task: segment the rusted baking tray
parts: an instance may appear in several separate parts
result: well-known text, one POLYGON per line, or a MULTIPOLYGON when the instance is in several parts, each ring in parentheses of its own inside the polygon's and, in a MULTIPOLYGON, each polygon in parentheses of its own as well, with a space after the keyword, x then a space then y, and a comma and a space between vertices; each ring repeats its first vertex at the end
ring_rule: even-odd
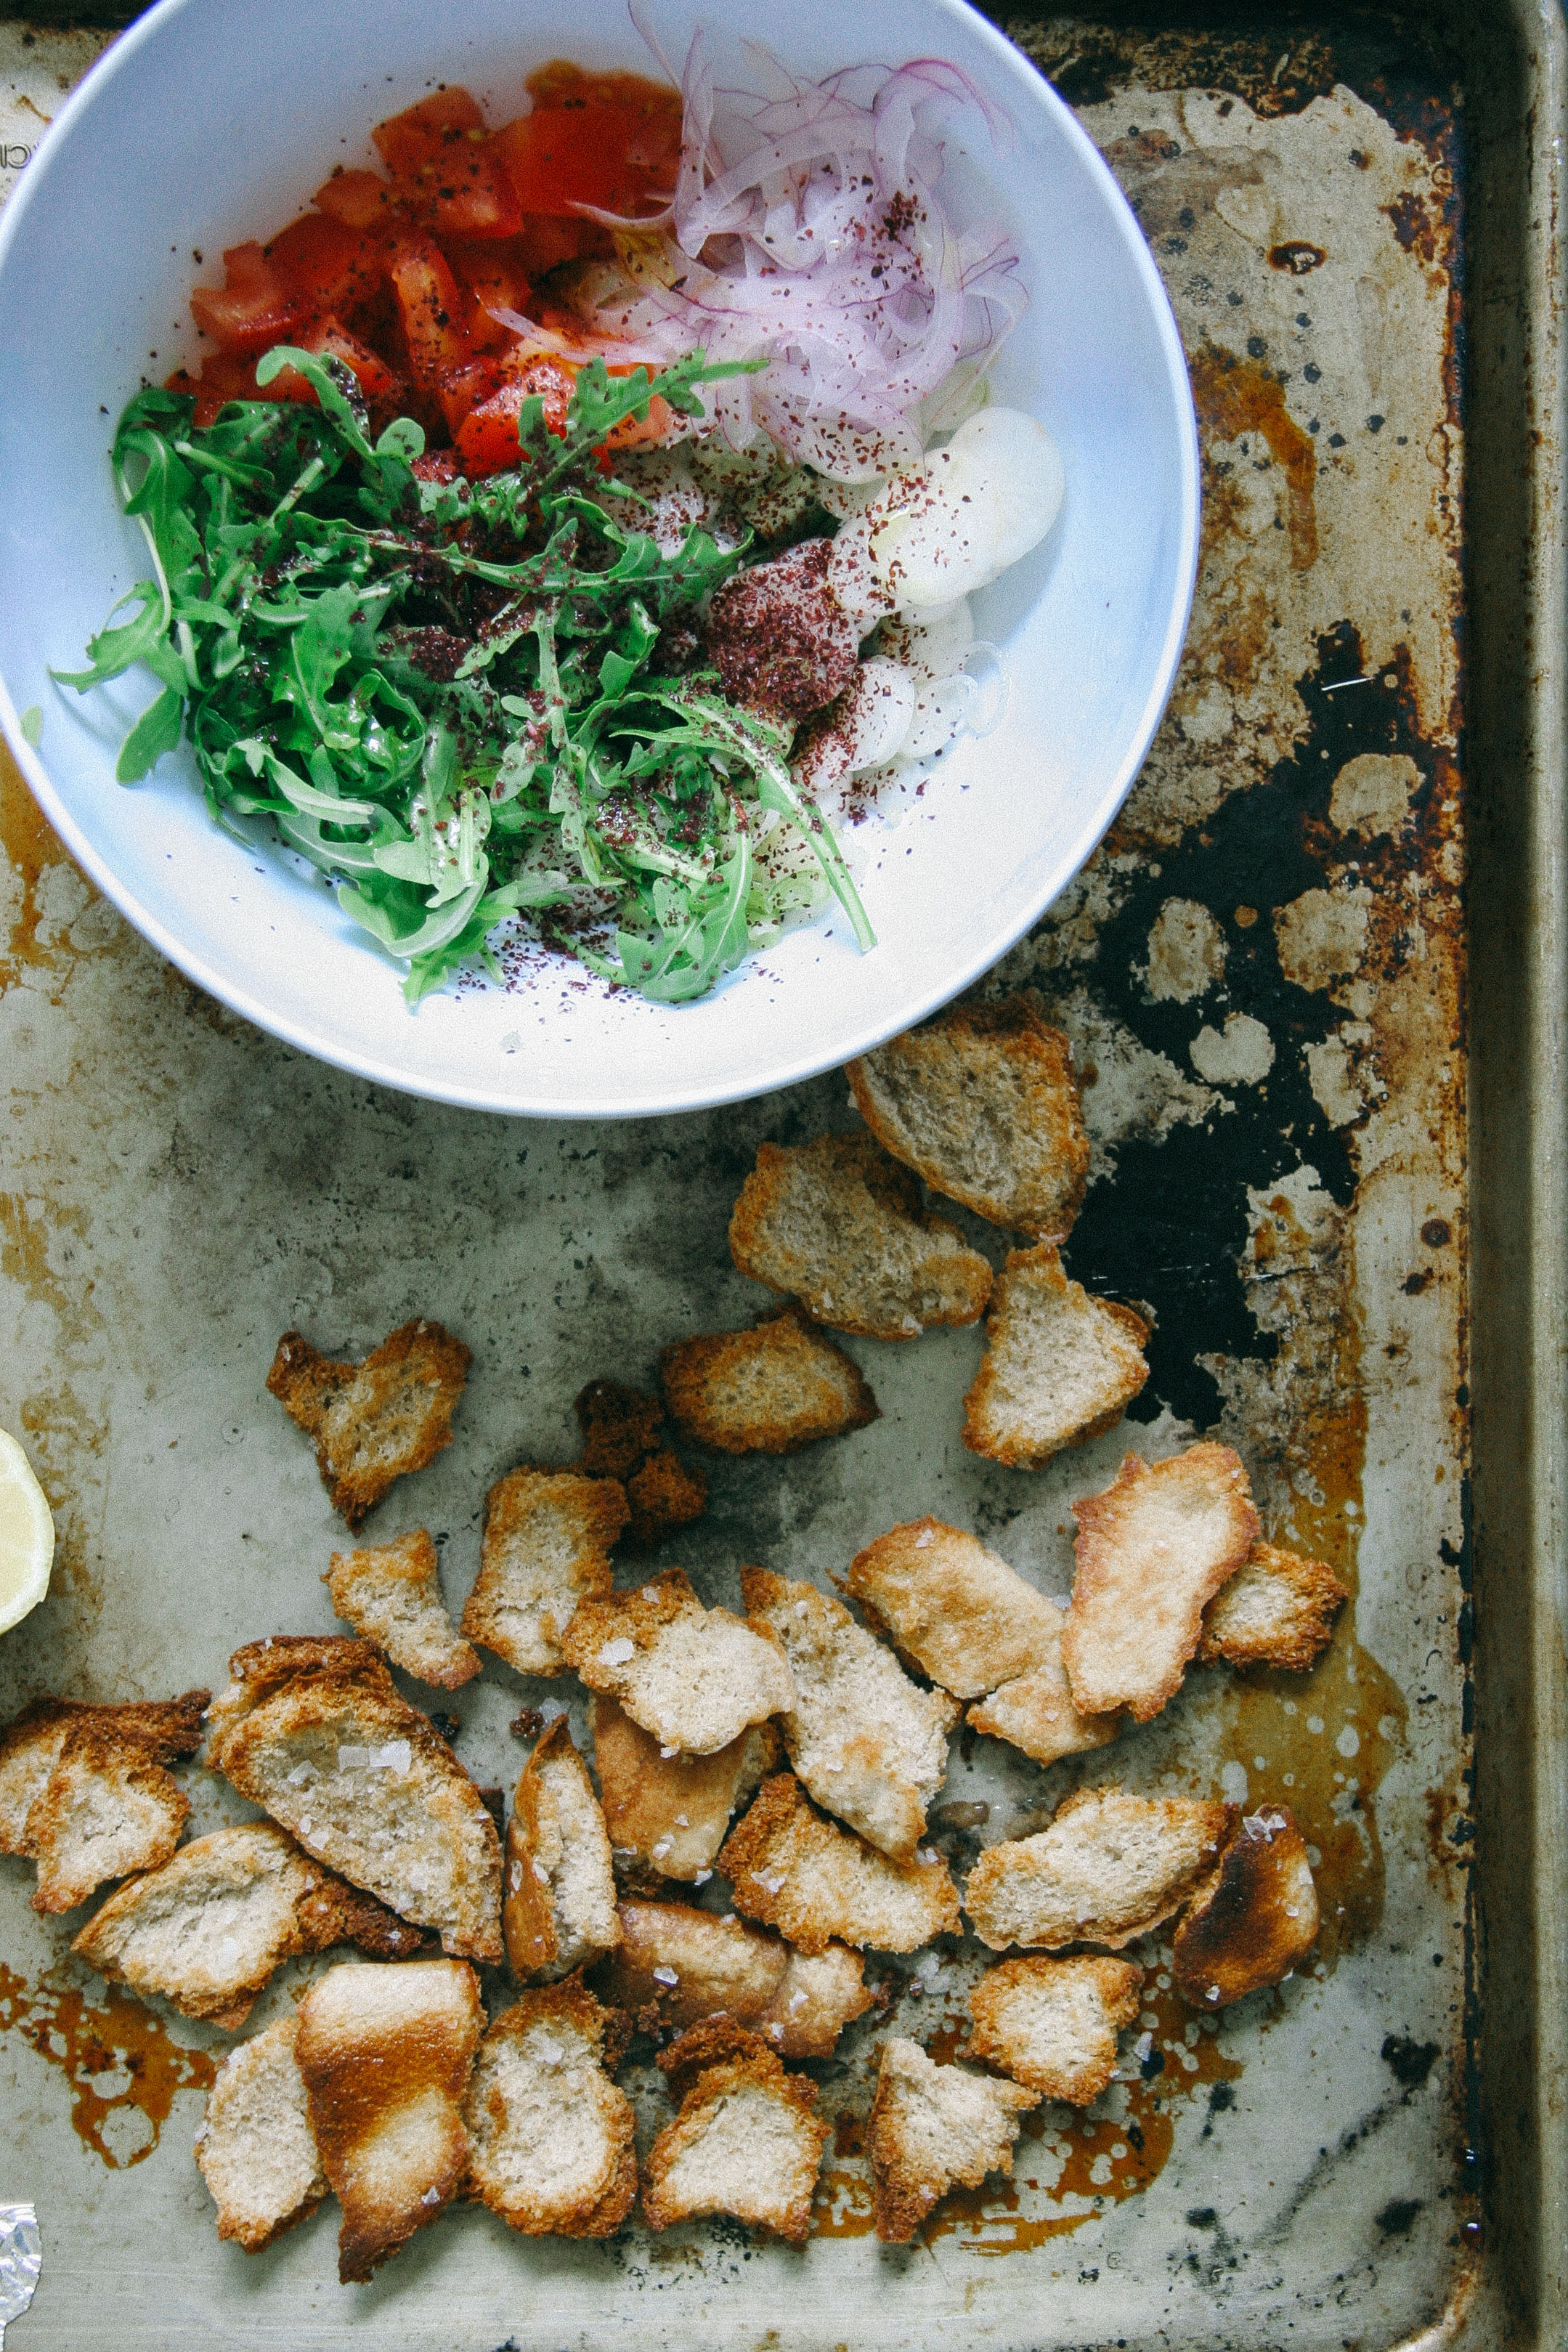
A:
MULTIPOLYGON (((867 2347, 1559 2346, 1564 2339, 1564 1922, 1563 874, 1563 19, 1525 0, 1410 11, 1197 9, 1005 20, 1111 159, 1164 268, 1193 368, 1206 455, 1205 559, 1186 667, 1145 773, 1111 838, 998 978, 1035 986, 1075 1040, 1094 1139, 1093 1180, 1069 1262, 1089 1286, 1154 1308, 1153 1380, 1127 1426, 1031 1477, 979 1462, 956 1434, 978 1334, 937 1333, 903 1349, 852 1341, 883 1405, 874 1427, 794 1459, 712 1465, 710 1509, 677 1551, 708 1597, 731 1600, 740 1561, 822 1576, 889 1524, 927 1510, 973 1528, 1051 1591, 1068 1587, 1071 1499, 1106 1483, 1125 1441, 1157 1452, 1213 1429, 1243 1451, 1270 1532, 1331 1561, 1356 1596, 1311 1677, 1199 1670, 1163 1717, 1113 1751, 1127 1784, 1289 1801, 1315 1847, 1325 1927, 1308 1969, 1211 2021, 1187 2015, 1154 1947, 1143 2042, 1088 2117, 1049 2105, 1028 2124, 1012 2181, 950 2200, 912 2249, 884 2252, 869 2232, 863 2027, 818 2073, 837 2123, 810 2244, 798 2254, 713 2224, 586 2245, 517 2240, 477 2207, 446 2217, 362 2289, 338 2286, 329 2208, 256 2259, 219 2243, 190 2148, 222 2036, 107 1991, 29 1906, 26 1866, 0 1864, 0 2199, 37 2201, 45 2266, 15 2347, 253 2346, 867 2347)), ((261 1384, 284 1328, 356 1353, 412 1313, 438 1315, 476 1349, 457 1442, 420 1486, 455 1600, 473 1575, 485 1488, 508 1463, 571 1457, 570 1397, 597 1373, 648 1380, 661 1342, 743 1321, 756 1301, 727 1259, 725 1223, 756 1144, 851 1119, 839 1078, 729 1111, 619 1129, 510 1124, 379 1093, 262 1037, 190 990, 78 878, 6 767, 2 1422, 24 1433, 57 1512, 60 1556, 50 1601, 0 1648, 0 1717, 40 1689, 127 1699, 214 1683, 239 1640, 331 1622, 319 1575, 335 1538, 310 1459, 261 1384)), ((0 26, 0 162, 11 175, 107 31, 0 26)), ((1012 1769, 956 1750, 947 1796, 990 1806, 982 1841, 1033 1822, 1107 1759, 1012 1769)), ((514 1777, 508 1719, 535 1691, 497 1668, 464 1694, 459 1751, 482 1781, 514 1777)), ((953 2050, 967 1962, 917 1983, 886 1969, 901 2029, 953 2050)), ((191 1768, 196 1828, 225 1817, 218 1783, 191 1768)))

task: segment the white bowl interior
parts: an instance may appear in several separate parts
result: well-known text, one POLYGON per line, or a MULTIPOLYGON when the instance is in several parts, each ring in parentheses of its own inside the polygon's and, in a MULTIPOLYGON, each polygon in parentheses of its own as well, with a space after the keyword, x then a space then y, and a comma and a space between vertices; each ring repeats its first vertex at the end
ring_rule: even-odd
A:
POLYGON ((663 0, 656 29, 677 64, 698 22, 774 42, 800 71, 936 53, 964 67, 1011 117, 1011 149, 995 148, 978 116, 963 118, 947 142, 958 184, 1020 237, 1031 303, 998 364, 997 395, 1037 413, 1059 437, 1068 481, 1064 509, 1048 542, 976 603, 978 631, 1001 642, 1011 691, 997 731, 953 749, 913 815, 878 836, 862 889, 880 945, 862 957, 837 910, 782 940, 696 1006, 662 1010, 558 963, 522 989, 439 994, 409 1012, 395 971, 315 883, 270 848, 249 849, 211 824, 183 754, 131 790, 112 777, 121 733, 152 688, 134 677, 84 698, 52 683, 148 564, 140 534, 118 514, 106 457, 112 419, 141 379, 159 380, 194 347, 186 299, 225 246, 280 226, 337 163, 367 160, 369 127, 443 79, 469 85, 496 121, 522 105, 524 76, 550 56, 645 68, 639 37, 613 4, 587 12, 562 0, 167 0, 125 36, 65 108, 0 226, 0 717, 39 801, 67 845, 128 918, 193 979, 251 1019, 314 1054, 395 1087, 484 1108, 556 1116, 633 1116, 740 1098, 832 1066, 918 1019, 988 967, 1047 905, 1094 845, 1134 779, 1170 690, 1197 563, 1197 452, 1186 369, 1164 291, 1134 217, 1069 110, 999 35, 956 0, 799 0, 785 20, 763 0, 663 0), (21 740, 17 715, 33 704, 44 713, 37 751, 21 740))

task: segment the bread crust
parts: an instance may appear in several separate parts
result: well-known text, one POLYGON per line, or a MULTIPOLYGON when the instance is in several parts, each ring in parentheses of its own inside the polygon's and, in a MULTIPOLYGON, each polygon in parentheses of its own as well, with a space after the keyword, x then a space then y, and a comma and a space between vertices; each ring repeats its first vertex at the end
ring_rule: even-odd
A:
POLYGON ((1118 1714, 1085 1715, 1075 1706, 1062 1655, 1062 1633, 1067 1613, 1061 1604, 1042 1595, 1041 1628, 1033 1659, 1025 1672, 1000 1685, 967 1709, 965 1721, 977 1731, 1002 1739, 1045 1766, 1071 1754, 1088 1752, 1108 1744, 1118 1736, 1124 1718, 1118 1714))
POLYGON ((937 1191, 998 1225, 1037 1236, 1065 1237, 1081 1206, 1089 1166, 1089 1145, 1067 1036, 1046 1022, 1030 995, 1015 993, 991 1002, 955 1007, 846 1066, 855 1107, 881 1144, 937 1191))
POLYGON ((1088 2106, 1107 2087, 1115 2071, 1118 2033, 1139 2014, 1143 1970, 1134 1962, 1085 1956, 1062 1958, 1034 1957, 1008 1959, 992 1968, 971 1988, 968 1999, 975 2029, 968 2047, 972 2054, 998 2067, 1040 2096, 1088 2106))
POLYGON ((1214 2010, 1285 1979, 1303 1961, 1319 1931, 1319 1906, 1305 1843, 1288 1807, 1270 1804, 1242 1821, 1216 1869, 1197 1891, 1174 1940, 1174 1973, 1183 1997, 1197 2009, 1214 2010))
POLYGON ((612 1696, 595 1693, 589 1703, 604 1824, 623 1877, 691 1882, 710 1875, 732 1815, 782 1759, 782 1744, 770 1723, 751 1727, 726 1747, 708 1755, 665 1754, 659 1739, 632 1721, 612 1696))
POLYGON ((879 1418, 881 1409, 857 1365, 793 1307, 745 1330, 695 1337, 665 1349, 661 1359, 662 1380, 671 1415, 686 1433, 702 1444, 730 1454, 756 1451, 784 1456, 821 1439, 848 1433, 879 1418))
POLYGON ((481 1662, 476 1651, 453 1627, 441 1593, 437 1549, 428 1531, 421 1528, 383 1545, 333 1554, 325 1576, 335 1612, 365 1638, 374 1641, 393 1664, 423 1682, 443 1688, 456 1688, 481 1672, 481 1662))
POLYGON ((1259 1536, 1245 1465, 1230 1447, 1202 1442, 1156 1464, 1128 1454, 1110 1488, 1076 1503, 1075 1582, 1062 1633, 1062 1654, 1075 1706, 1085 1715, 1129 1710, 1139 1723, 1150 1720, 1176 1691, 1199 1643, 1204 1608, 1245 1563, 1259 1536))
POLYGON ((1151 1327, 1122 1303, 1092 1297, 1063 1274, 1055 1244, 1043 1242, 1030 1250, 1009 1252, 989 1304, 985 1359, 965 1399, 964 1444, 973 1451, 1013 1468, 1038 1469, 1064 1448, 1084 1443, 1113 1426, 1149 1377, 1143 1352, 1151 1327))
POLYGON ((44 1696, 33 1699, 0 1733, 0 1853, 26 1854, 26 1826, 29 1811, 47 1786, 72 1719, 88 1711, 86 1703, 44 1696))
POLYGON ((916 2042, 894 2036, 883 2043, 878 2081, 866 2134, 873 2173, 873 2213, 877 2237, 885 2243, 907 2243, 938 2200, 955 2184, 977 2188, 989 2172, 1011 2173, 1013 2147, 1022 2113, 1038 2104, 1038 2094, 1019 2084, 933 2062, 916 2042))
POLYGON ((267 1696, 288 1682, 319 1673, 384 1675, 384 1661, 375 1644, 354 1636, 277 1635, 244 1644, 229 1657, 229 1684, 211 1701, 205 1717, 206 1748, 204 1761, 209 1770, 224 1771, 224 1745, 229 1734, 267 1696))
POLYGON ((812 2196, 829 2127, 817 2113, 816 2087, 805 2077, 789 2074, 767 2042, 719 2020, 689 2031, 658 2062, 685 2091, 677 2117, 656 2137, 644 2170, 643 2209, 648 2226, 658 2231, 685 2218, 721 2212, 769 2230, 790 2243, 802 2243, 808 2234, 812 2196))
POLYGON ((873 2006, 859 1956, 841 1944, 831 1944, 817 1957, 800 1953, 777 1937, 734 1917, 722 1918, 689 1905, 632 1901, 621 1904, 622 1944, 604 1969, 605 1990, 622 2008, 643 2021, 685 2030, 718 2016, 765 2038, 783 2056, 831 2057, 844 2027, 873 2006))
POLYGON ((236 2242, 246 2252, 258 2252, 317 2208, 329 2192, 309 2121, 305 2086, 294 2054, 299 2017, 292 2010, 226 2055, 217 2069, 194 2149, 197 2165, 216 2204, 219 2239, 236 2242))
POLYGON ((894 1528, 861 1550, 852 1561, 846 1581, 852 1595, 874 1613, 898 1648, 923 1673, 960 1699, 976 1698, 1030 1669, 1041 1643, 1056 1633, 1057 1606, 976 1537, 928 1516, 894 1528))
POLYGON ((632 2102, 608 2077, 626 2042, 626 2020, 601 2004, 575 1974, 559 1983, 530 1989, 494 2020, 481 2044, 464 2108, 471 2148, 468 2189, 520 2234, 592 2238, 611 2235, 622 2225, 635 2198, 637 2179, 632 2102))
POLYGON ((1013 1944, 1054 1951, 1082 1942, 1118 1949, 1179 1911, 1211 1869, 1234 1832, 1239 1809, 1219 1801, 1135 1797, 1113 1784, 1079 1790, 1062 1802, 1047 1829, 1024 1840, 999 1842, 982 1853, 965 1887, 965 1906, 977 1937, 995 1951, 1013 1944))
POLYGON ((614 1696, 625 1713, 673 1751, 705 1757, 728 1746, 749 1727, 793 1706, 796 1692, 783 1652, 772 1632, 720 1608, 705 1609, 682 1570, 673 1567, 648 1580, 638 1590, 583 1601, 561 1637, 562 1654, 591 1689, 614 1696))
POLYGON ((202 1717, 211 1694, 203 1689, 167 1702, 140 1702, 119 1706, 54 1704, 65 1711, 36 1714, 10 1751, 16 1794, 33 1790, 21 1831, 20 1851, 35 1859, 38 1879, 32 1907, 48 1914, 62 1912, 87 1899, 104 1881, 158 1867, 172 1855, 190 1810, 189 1801, 166 1766, 200 1744, 202 1717))
POLYGON ((735 1909, 773 1926, 806 1954, 822 1954, 832 1941, 895 1952, 915 1950, 941 1932, 962 1932, 957 1895, 946 1865, 931 1848, 931 1860, 901 1864, 819 1813, 792 1773, 780 1773, 767 1780, 721 1852, 718 1867, 732 1881, 735 1909))
POLYGON ((559 1639, 580 1601, 611 1592, 613 1580, 611 1552, 631 1513, 623 1487, 614 1478, 521 1466, 508 1473, 488 1491, 479 1575, 464 1606, 462 1633, 524 1673, 553 1677, 567 1671, 559 1639))
POLYGON ((452 1441, 452 1418, 465 1384, 472 1351, 437 1323, 418 1318, 401 1326, 358 1363, 326 1359, 295 1330, 280 1339, 266 1384, 293 1419, 316 1443, 319 1471, 334 1507, 355 1531, 396 1480, 425 1466, 452 1441))
POLYGON ((1263 1664, 1298 1672, 1309 1672, 1331 1639, 1338 1613, 1351 1596, 1347 1589, 1325 1564, 1260 1540, 1255 1543, 1245 1564, 1206 1608, 1198 1653, 1201 1661, 1221 1660, 1238 1668, 1263 1664))
POLYGON ((502 1926, 507 1958, 514 1974, 524 1981, 561 1977, 596 1960, 618 1943, 621 1934, 610 1842, 588 1770, 572 1740, 568 1718, 563 1714, 544 1732, 519 1776, 506 1839, 502 1926))

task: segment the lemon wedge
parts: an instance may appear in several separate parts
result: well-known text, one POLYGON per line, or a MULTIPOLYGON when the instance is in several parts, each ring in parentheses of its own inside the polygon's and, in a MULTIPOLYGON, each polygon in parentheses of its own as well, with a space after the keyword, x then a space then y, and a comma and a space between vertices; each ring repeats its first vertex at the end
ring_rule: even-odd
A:
POLYGON ((55 1529, 49 1505, 19 1443, 0 1429, 0 1634, 13 1627, 42 1600, 47 1591, 55 1548, 55 1529))

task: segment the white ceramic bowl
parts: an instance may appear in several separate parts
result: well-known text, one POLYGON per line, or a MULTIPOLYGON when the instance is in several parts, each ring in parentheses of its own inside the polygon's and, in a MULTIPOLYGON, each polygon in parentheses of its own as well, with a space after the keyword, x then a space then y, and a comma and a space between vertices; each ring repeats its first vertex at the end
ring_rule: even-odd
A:
POLYGON ((1132 213, 1068 109, 999 34, 957 0, 800 0, 782 16, 770 0, 658 0, 657 30, 677 59, 697 22, 784 46, 789 65, 814 75, 860 59, 940 55, 960 65, 1012 119, 1011 152, 996 150, 977 118, 948 141, 952 168, 1020 236, 1031 303, 998 368, 997 395, 1041 416, 1060 440, 1068 481, 1064 510, 1046 543, 976 602, 978 630, 1003 646, 1012 691, 998 731, 954 748, 914 814, 882 841, 862 890, 880 945, 862 957, 836 909, 786 938, 694 1007, 661 1009, 561 965, 528 991, 438 994, 409 1012, 392 968, 322 890, 272 851, 251 852, 211 824, 183 753, 130 790, 112 777, 120 736, 152 687, 130 678, 84 699, 52 684, 147 563, 140 533, 119 515, 106 457, 111 420, 143 375, 159 380, 191 350, 192 248, 209 256, 290 218, 336 163, 371 161, 371 125, 421 96, 434 77, 467 83, 495 121, 520 109, 526 73, 557 54, 594 68, 648 64, 618 0, 164 0, 124 35, 65 106, 0 224, 0 722, 58 836, 131 922, 196 982, 253 1021, 312 1054, 392 1087, 483 1108, 561 1117, 638 1116, 743 1098, 831 1067, 909 1025, 969 983, 1014 942, 1083 862, 1121 803, 1143 760, 1174 680, 1195 578, 1198 499, 1196 431, 1183 353, 1159 278, 1132 213), (36 704, 44 715, 37 749, 23 740, 17 714, 36 704))

